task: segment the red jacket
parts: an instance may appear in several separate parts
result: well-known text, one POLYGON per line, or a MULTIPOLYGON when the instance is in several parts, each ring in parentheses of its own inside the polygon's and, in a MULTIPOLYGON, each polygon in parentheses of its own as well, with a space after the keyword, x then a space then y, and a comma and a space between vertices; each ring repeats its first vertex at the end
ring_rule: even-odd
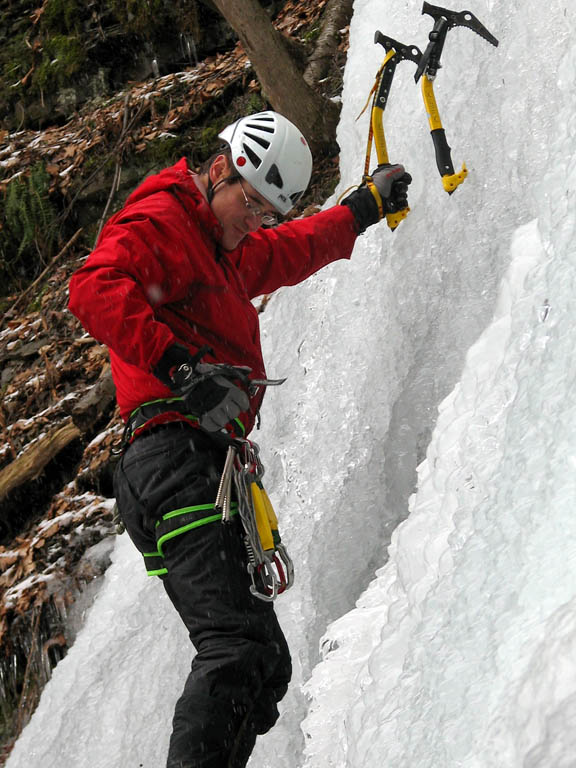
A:
MULTIPOLYGON (((123 420, 143 402, 170 397, 171 393, 151 372, 165 350, 174 343, 185 344, 193 353, 206 344, 214 350, 202 360, 250 366, 253 378, 265 377, 260 341, 258 313, 250 300, 283 286, 297 284, 330 262, 350 256, 357 235, 353 215, 347 206, 337 206, 319 214, 248 235, 234 251, 222 251, 217 244, 220 226, 188 168, 185 158, 175 165, 145 180, 129 197, 124 207, 106 223, 96 247, 85 263, 71 278, 69 307, 92 336, 109 347, 118 404, 123 420)), ((250 412, 240 417, 249 433, 262 398, 261 394, 252 398, 250 412)))

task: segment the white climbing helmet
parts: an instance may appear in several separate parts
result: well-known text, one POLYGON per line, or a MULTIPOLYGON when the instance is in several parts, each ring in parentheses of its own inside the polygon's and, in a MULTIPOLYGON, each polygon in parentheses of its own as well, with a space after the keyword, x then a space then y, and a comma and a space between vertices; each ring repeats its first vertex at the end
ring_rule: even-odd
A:
POLYGON ((298 128, 283 116, 273 111, 264 111, 240 119, 228 126, 218 136, 229 145, 234 166, 239 175, 253 186, 256 191, 260 194, 283 215, 288 213, 305 191, 310 179, 312 168, 312 156, 306 140, 298 128))

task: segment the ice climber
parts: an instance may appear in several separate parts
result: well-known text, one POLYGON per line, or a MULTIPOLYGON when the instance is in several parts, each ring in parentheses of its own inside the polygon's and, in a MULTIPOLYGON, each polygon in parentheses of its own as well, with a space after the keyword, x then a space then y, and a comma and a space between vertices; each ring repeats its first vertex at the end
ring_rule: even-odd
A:
POLYGON ((145 180, 107 222, 92 253, 70 282, 70 308, 93 337, 108 346, 120 415, 126 422, 126 448, 115 472, 115 492, 120 515, 150 574, 159 576, 197 651, 174 715, 166 768, 239 768, 246 765, 258 735, 267 732, 278 719, 278 703, 286 693, 291 675, 291 658, 272 605, 253 596, 246 567, 246 552, 237 515, 226 525, 214 521, 214 503, 223 467, 227 440, 249 436, 261 405, 264 387, 250 387, 248 380, 265 378, 254 298, 302 281, 332 261, 350 257, 357 236, 388 212, 406 208, 409 176, 401 165, 379 166, 373 174, 373 186, 363 184, 338 205, 309 217, 278 224, 277 217, 288 213, 303 194, 311 178, 312 158, 307 142, 295 126, 279 114, 268 111, 241 118, 221 131, 222 149, 195 174, 184 159, 145 180))

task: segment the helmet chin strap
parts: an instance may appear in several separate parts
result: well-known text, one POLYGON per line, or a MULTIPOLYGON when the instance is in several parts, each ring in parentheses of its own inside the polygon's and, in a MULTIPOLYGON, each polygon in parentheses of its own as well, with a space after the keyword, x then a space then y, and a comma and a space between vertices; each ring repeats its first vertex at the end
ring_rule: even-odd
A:
POLYGON ((231 183, 241 178, 240 174, 236 173, 221 179, 215 184, 213 184, 208 174, 208 181, 207 198, 210 205, 214 197, 216 191, 220 185, 227 183, 231 183))

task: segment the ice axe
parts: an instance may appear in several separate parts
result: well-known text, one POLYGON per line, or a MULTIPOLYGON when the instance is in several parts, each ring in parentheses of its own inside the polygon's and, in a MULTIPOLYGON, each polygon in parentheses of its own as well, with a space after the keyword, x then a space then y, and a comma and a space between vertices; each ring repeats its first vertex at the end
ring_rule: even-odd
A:
MULTIPOLYGON (((403 60, 410 60, 417 64, 423 55, 417 46, 407 46, 377 31, 373 42, 383 45, 387 53, 376 77, 376 81, 372 93, 374 93, 371 110, 370 125, 363 179, 364 183, 371 184, 370 169, 370 158, 373 139, 379 166, 380 165, 389 163, 388 150, 383 127, 383 113, 386 106, 396 69, 397 63, 403 60)), ((402 220, 406 218, 410 209, 407 207, 401 210, 386 214, 387 223, 391 230, 395 229, 402 220)))
POLYGON ((440 117, 435 97, 433 84, 437 73, 441 66, 440 60, 448 31, 456 27, 467 27, 491 44, 497 47, 499 42, 469 10, 457 12, 423 2, 422 14, 429 14, 435 21, 434 26, 429 35, 429 44, 420 59, 415 76, 415 83, 422 77, 422 94, 427 113, 436 155, 437 166, 442 178, 444 189, 451 195, 467 176, 467 170, 464 163, 460 172, 455 172, 451 157, 451 152, 440 117))

